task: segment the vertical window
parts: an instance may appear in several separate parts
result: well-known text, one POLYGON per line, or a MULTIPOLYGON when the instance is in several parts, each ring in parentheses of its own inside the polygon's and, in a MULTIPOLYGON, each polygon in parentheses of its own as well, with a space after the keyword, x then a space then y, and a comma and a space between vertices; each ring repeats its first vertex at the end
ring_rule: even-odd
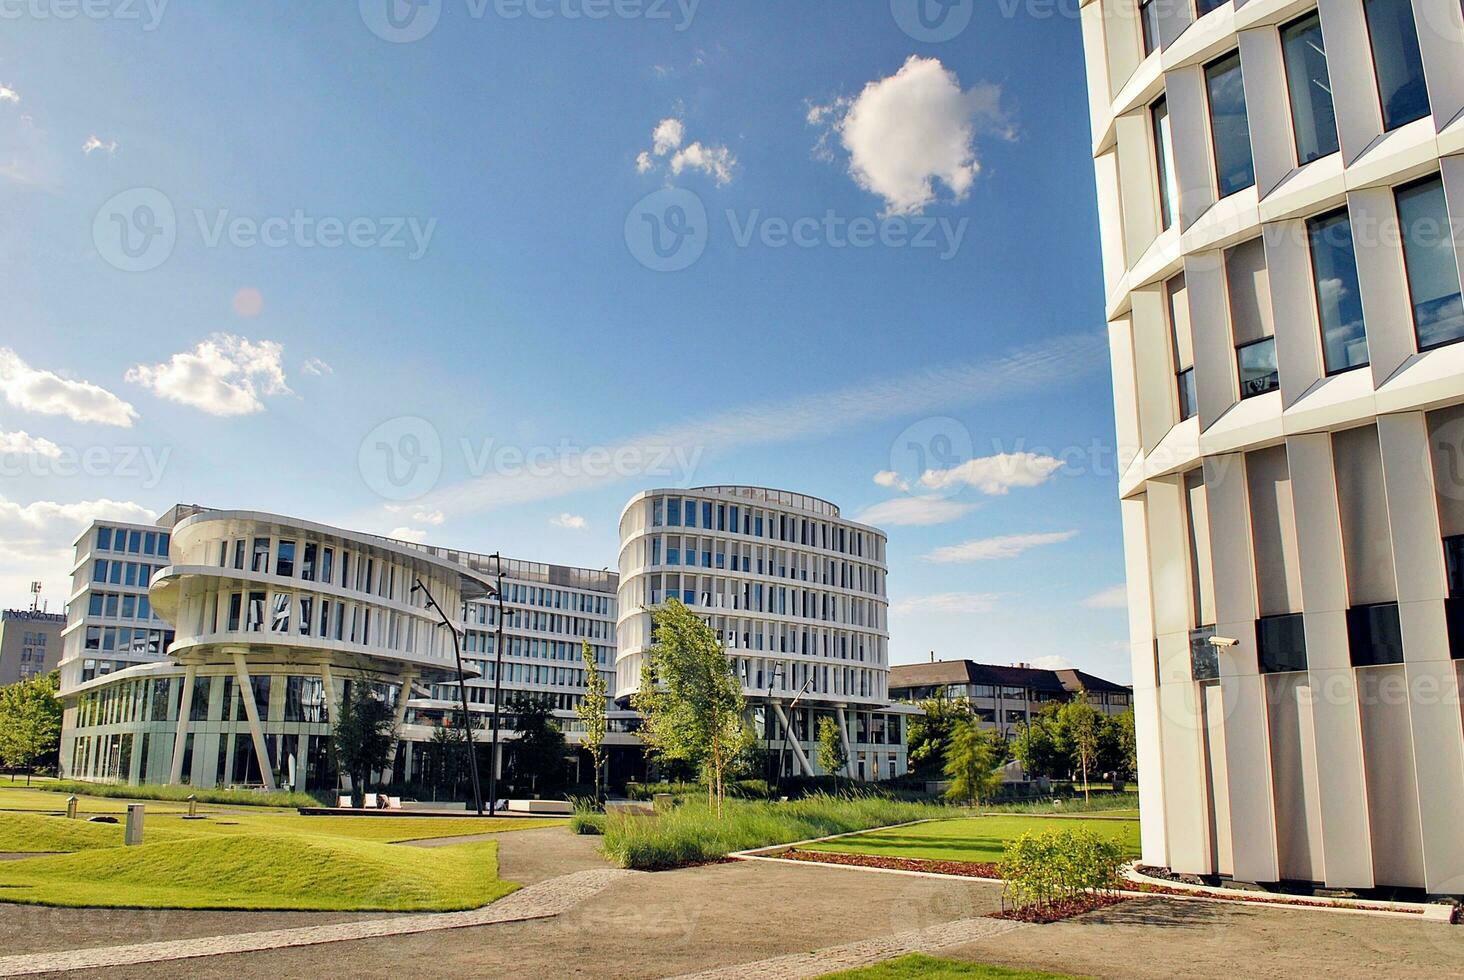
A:
POLYGON ((1398 188, 1395 193, 1419 350, 1425 350, 1464 339, 1464 306, 1461 302, 1460 278, 1442 179, 1436 176, 1398 188))
POLYGON ((1411 0, 1363 0, 1385 129, 1389 131, 1430 114, 1430 108, 1411 0))
POLYGON ((1196 20, 1224 4, 1227 0, 1195 0, 1196 20))
POLYGON ((255 538, 253 542, 253 549, 251 571, 258 573, 268 573, 269 549, 270 542, 268 538, 255 538))
POLYGON ((1146 57, 1151 54, 1159 47, 1161 40, 1159 17, 1160 0, 1140 0, 1139 11, 1142 30, 1143 49, 1146 57))
POLYGON ((1318 13, 1313 13, 1283 27, 1280 33, 1287 79, 1298 165, 1303 164, 1338 151, 1339 147, 1337 128, 1324 42, 1318 13))
POLYGON ((1225 255, 1226 282, 1233 341, 1236 347, 1242 398, 1254 397, 1279 388, 1268 272, 1263 240, 1258 238, 1226 250, 1225 255))
POLYGON ((265 592, 250 592, 248 599, 247 622, 247 631, 262 631, 265 612, 265 592))
POLYGON ((316 569, 318 554, 318 545, 314 543, 305 543, 303 550, 303 559, 301 565, 301 578, 305 581, 314 581, 316 576, 316 569))
POLYGON ((278 545, 276 563, 276 574, 283 577, 293 577, 295 564, 296 542, 292 541, 281 540, 278 545))
POLYGON ((1348 211, 1344 209, 1311 219, 1307 224, 1314 280, 1314 286, 1321 327, 1325 371, 1328 375, 1369 364, 1369 356, 1363 316, 1354 245, 1348 211))
POLYGON ((228 631, 235 632, 239 630, 242 607, 242 593, 234 593, 230 595, 229 606, 229 610, 227 624, 228 631))
POLYGON ((1182 272, 1169 280, 1165 284, 1167 310, 1172 348, 1174 354, 1178 405, 1178 417, 1181 422, 1194 416, 1198 409, 1195 385, 1195 373, 1185 279, 1182 272))
POLYGON ((97 550, 106 551, 110 551, 112 544, 112 529, 108 527, 99 527, 97 533, 97 550))
POLYGON ((327 547, 322 550, 322 555, 320 573, 320 582, 328 584, 332 584, 333 578, 334 549, 327 547))
POLYGON ((1151 106, 1150 112, 1155 144, 1156 165, 1159 188, 1159 198, 1162 228, 1166 230, 1173 224, 1179 205, 1174 185, 1174 162, 1172 132, 1166 98, 1162 97, 1151 106))
POLYGON ((1208 65, 1205 70, 1218 195, 1224 198, 1254 185, 1254 171, 1245 98, 1243 75, 1239 53, 1235 52, 1208 65))

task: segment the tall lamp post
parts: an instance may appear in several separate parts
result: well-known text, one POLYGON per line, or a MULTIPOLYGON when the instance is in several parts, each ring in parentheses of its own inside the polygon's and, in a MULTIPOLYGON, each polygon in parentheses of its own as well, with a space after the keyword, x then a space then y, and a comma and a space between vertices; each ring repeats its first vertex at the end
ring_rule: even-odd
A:
MULTIPOLYGON (((411 590, 412 595, 420 591, 426 596, 428 607, 436 611, 452 637, 455 655, 457 676, 463 713, 466 738, 466 746, 469 757, 475 806, 478 816, 482 817, 484 810, 473 738, 473 729, 466 691, 465 678, 462 661, 460 639, 458 629, 442 609, 423 582, 418 578, 411 590)), ((402 697, 407 697, 409 692, 403 691, 402 697)))
POLYGON ((504 610, 503 573, 501 553, 496 553, 489 557, 495 558, 497 569, 497 584, 494 591, 497 601, 497 613, 495 647, 495 665, 493 710, 491 721, 492 744, 490 758, 490 775, 489 790, 490 812, 496 815, 498 811, 498 776, 500 744, 501 690, 502 686, 504 610))

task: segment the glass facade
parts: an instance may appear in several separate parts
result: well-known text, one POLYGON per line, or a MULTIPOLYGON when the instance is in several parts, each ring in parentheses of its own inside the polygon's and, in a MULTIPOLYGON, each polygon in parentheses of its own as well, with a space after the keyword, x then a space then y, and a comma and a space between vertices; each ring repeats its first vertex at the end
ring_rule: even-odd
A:
POLYGON ((1319 16, 1314 12, 1281 28, 1281 39, 1288 86, 1297 161, 1300 166, 1339 150, 1338 134, 1326 54, 1319 16))
POLYGON ((1355 250, 1348 211, 1343 209, 1310 220, 1307 224, 1315 293, 1321 329, 1324 366, 1328 375, 1369 364, 1369 360, 1355 250))
POLYGON ((1442 179, 1436 176, 1400 188, 1395 192, 1418 346, 1422 351, 1464 338, 1464 304, 1461 300, 1460 277, 1442 179))
POLYGON ((1235 52, 1218 60, 1205 67, 1217 191, 1220 197, 1225 197, 1255 185, 1255 176, 1243 77, 1239 53, 1235 52))
POLYGON ((1172 133, 1166 99, 1161 98, 1151 106, 1151 121, 1154 135, 1161 221, 1163 229, 1171 227, 1179 210, 1179 204, 1174 184, 1174 162, 1172 133))
POLYGON ((1363 0, 1385 130, 1391 130, 1425 116, 1431 112, 1411 0, 1363 0))

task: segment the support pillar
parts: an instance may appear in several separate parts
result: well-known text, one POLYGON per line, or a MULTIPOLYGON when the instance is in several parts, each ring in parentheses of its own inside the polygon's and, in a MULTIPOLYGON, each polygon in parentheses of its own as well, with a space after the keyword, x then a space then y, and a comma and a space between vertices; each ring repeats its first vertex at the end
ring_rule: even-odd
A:
POLYGON ((836 718, 846 759, 845 768, 845 774, 852 780, 854 776, 854 757, 848 732, 847 715, 844 707, 838 707, 836 711, 836 718))
POLYGON ((396 745, 392 762, 383 773, 383 784, 389 786, 394 776, 395 759, 402 751, 404 743, 400 734, 400 730, 403 724, 412 686, 418 676, 412 672, 403 676, 394 722, 394 731, 397 735, 396 745))
POLYGON ((799 740, 794 734, 790 721, 781 704, 775 701, 773 705, 775 712, 785 729, 787 743, 790 745, 804 775, 811 778, 815 775, 807 756, 804 752, 799 740))
POLYGON ((253 693, 252 684, 243 651, 234 651, 233 657, 241 695, 262 777, 266 790, 272 792, 277 789, 272 768, 272 761, 269 755, 253 693))
POLYGON ((190 665, 185 668, 178 720, 176 726, 169 781, 171 785, 181 785, 183 776, 182 769, 184 760, 186 740, 197 670, 196 666, 190 665))

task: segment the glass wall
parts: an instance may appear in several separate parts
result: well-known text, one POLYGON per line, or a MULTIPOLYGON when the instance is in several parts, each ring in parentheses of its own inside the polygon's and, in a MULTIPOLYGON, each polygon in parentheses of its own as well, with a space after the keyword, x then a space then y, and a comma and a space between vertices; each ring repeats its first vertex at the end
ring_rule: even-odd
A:
POLYGON ((1337 127, 1325 49, 1319 17, 1315 12, 1281 28, 1281 36, 1292 116, 1297 163, 1303 164, 1338 151, 1339 147, 1337 127))
POLYGON ((1210 64, 1205 70, 1209 106, 1217 190, 1220 197, 1225 197, 1254 185, 1255 179, 1243 77, 1239 54, 1235 52, 1210 64))
POLYGON ((1343 209, 1309 220, 1308 230, 1316 299, 1321 327, 1325 371, 1328 375, 1369 364, 1369 360, 1354 245, 1348 210, 1343 209))
POLYGON ((1461 302, 1460 278, 1442 180, 1435 176, 1396 189, 1396 200, 1401 230, 1418 347, 1422 351, 1464 338, 1464 306, 1461 302))
POLYGON ((1364 5, 1385 129, 1390 130, 1431 114, 1411 0, 1364 0, 1364 5))

